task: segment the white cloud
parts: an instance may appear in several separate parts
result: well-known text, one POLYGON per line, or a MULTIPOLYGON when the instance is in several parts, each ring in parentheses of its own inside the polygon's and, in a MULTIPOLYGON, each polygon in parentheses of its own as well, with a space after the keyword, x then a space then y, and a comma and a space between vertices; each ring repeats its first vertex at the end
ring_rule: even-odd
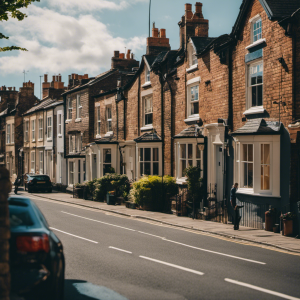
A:
MULTIPOLYGON (((129 39, 125 39, 121 37, 114 37, 107 28, 106 25, 97 20, 92 14, 85 15, 81 15, 77 18, 33 5, 27 9, 28 17, 20 23, 19 21, 13 20, 3 23, 4 32, 10 35, 10 44, 20 45, 28 49, 28 52, 19 52, 15 55, 0 56, 0 71, 7 73, 21 72, 23 70, 35 69, 44 72, 61 73, 68 70, 91 73, 95 75, 103 68, 110 69, 110 60, 113 55, 114 50, 122 50, 126 47, 134 52, 145 47, 145 37, 133 37, 129 39)), ((80 1, 83 2, 91 2, 89 1, 80 1)))

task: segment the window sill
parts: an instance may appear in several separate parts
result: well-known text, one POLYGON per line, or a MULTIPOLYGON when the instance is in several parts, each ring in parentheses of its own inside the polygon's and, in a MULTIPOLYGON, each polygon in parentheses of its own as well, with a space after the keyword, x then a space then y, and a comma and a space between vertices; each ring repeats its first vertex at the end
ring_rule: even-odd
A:
POLYGON ((47 137, 47 142, 52 142, 52 138, 50 138, 48 139, 47 137))
POLYGON ((62 134, 58 134, 58 137, 61 138, 62 138, 62 134))
POLYGON ((198 115, 192 115, 194 116, 189 116, 188 118, 183 121, 186 123, 188 123, 198 121, 200 120, 200 116, 198 115))
POLYGON ((37 142, 35 141, 37 140, 32 140, 33 143, 37 142))
POLYGON ((64 121, 66 122, 64 123, 69 123, 73 120, 70 119, 68 119, 64 121))
POLYGON ((108 137, 113 135, 113 131, 109 131, 111 132, 107 132, 105 135, 105 137, 108 137))
POLYGON ((81 118, 78 118, 76 119, 75 120, 76 123, 81 122, 81 118))
POLYGON ((186 182, 187 178, 185 177, 181 178, 177 178, 176 180, 176 184, 182 185, 186 185, 186 182))
POLYGON ((256 114, 260 114, 265 113, 265 108, 264 110, 263 106, 255 106, 257 107, 252 107, 244 112, 243 114, 245 115, 256 114))
POLYGON ((151 82, 149 81, 147 82, 146 82, 142 85, 142 89, 143 88, 150 86, 151 86, 151 82))
POLYGON ((244 48, 247 50, 248 50, 261 44, 266 43, 266 39, 264 38, 262 39, 260 39, 254 42, 246 47, 244 48))
POLYGON ((276 196, 272 195, 272 193, 270 190, 268 194, 266 193, 254 193, 253 189, 241 188, 236 192, 237 196, 239 194, 243 195, 247 195, 263 197, 268 197, 281 198, 280 196, 276 196))
POLYGON ((43 138, 39 138, 41 139, 38 139, 38 143, 39 142, 43 141, 43 138))
POLYGON ((101 137, 101 135, 97 134, 96 137, 96 139, 100 139, 101 137))
POLYGON ((186 69, 186 73, 187 71, 188 73, 198 69, 198 64, 199 63, 195 64, 190 67, 186 69))
POLYGON ((153 128, 153 124, 149 124, 151 125, 147 125, 139 129, 142 131, 146 131, 154 129, 153 128))

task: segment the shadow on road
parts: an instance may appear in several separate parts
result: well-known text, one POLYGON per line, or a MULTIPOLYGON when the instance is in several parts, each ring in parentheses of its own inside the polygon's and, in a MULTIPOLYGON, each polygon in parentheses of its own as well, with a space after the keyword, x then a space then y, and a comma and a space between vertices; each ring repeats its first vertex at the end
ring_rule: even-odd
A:
POLYGON ((79 283, 86 283, 86 281, 78 280, 65 280, 65 294, 64 299, 67 300, 94 300, 97 298, 94 298, 80 294, 76 288, 75 288, 74 284, 79 283))

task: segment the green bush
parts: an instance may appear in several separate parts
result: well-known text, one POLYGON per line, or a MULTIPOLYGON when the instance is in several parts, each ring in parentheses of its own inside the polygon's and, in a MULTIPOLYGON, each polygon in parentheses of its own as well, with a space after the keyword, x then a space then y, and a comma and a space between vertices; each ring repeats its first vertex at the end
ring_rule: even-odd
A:
POLYGON ((201 171, 200 167, 196 167, 190 166, 184 170, 184 173, 187 178, 188 192, 192 199, 196 199, 195 200, 196 203, 200 203, 204 198, 204 194, 205 190, 204 189, 203 178, 200 177, 201 171))
POLYGON ((164 176, 162 182, 162 177, 158 176, 145 176, 138 181, 133 183, 133 188, 130 192, 130 197, 137 205, 153 211, 170 211, 170 207, 171 205, 170 201, 170 197, 175 196, 178 192, 178 188, 176 182, 174 178, 170 176, 164 176))
POLYGON ((101 178, 95 180, 94 184, 93 185, 94 189, 93 194, 96 201, 104 201, 107 193, 110 191, 115 191, 116 198, 117 197, 124 197, 126 201, 129 193, 130 187, 130 183, 128 178, 126 175, 114 174, 107 174, 101 178))

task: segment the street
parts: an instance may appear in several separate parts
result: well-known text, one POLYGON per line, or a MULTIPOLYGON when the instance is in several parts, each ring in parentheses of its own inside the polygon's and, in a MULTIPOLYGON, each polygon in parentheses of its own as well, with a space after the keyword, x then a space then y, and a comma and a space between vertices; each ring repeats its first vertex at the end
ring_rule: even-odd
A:
POLYGON ((232 242, 195 232, 175 228, 150 221, 133 219, 65 203, 61 203, 41 198, 37 195, 30 195, 31 199, 37 204, 44 214, 51 228, 63 243, 66 261, 65 299, 85 300, 92 299, 110 300, 141 299, 273 299, 300 299, 300 261, 299 256, 273 251, 250 245, 232 242))

